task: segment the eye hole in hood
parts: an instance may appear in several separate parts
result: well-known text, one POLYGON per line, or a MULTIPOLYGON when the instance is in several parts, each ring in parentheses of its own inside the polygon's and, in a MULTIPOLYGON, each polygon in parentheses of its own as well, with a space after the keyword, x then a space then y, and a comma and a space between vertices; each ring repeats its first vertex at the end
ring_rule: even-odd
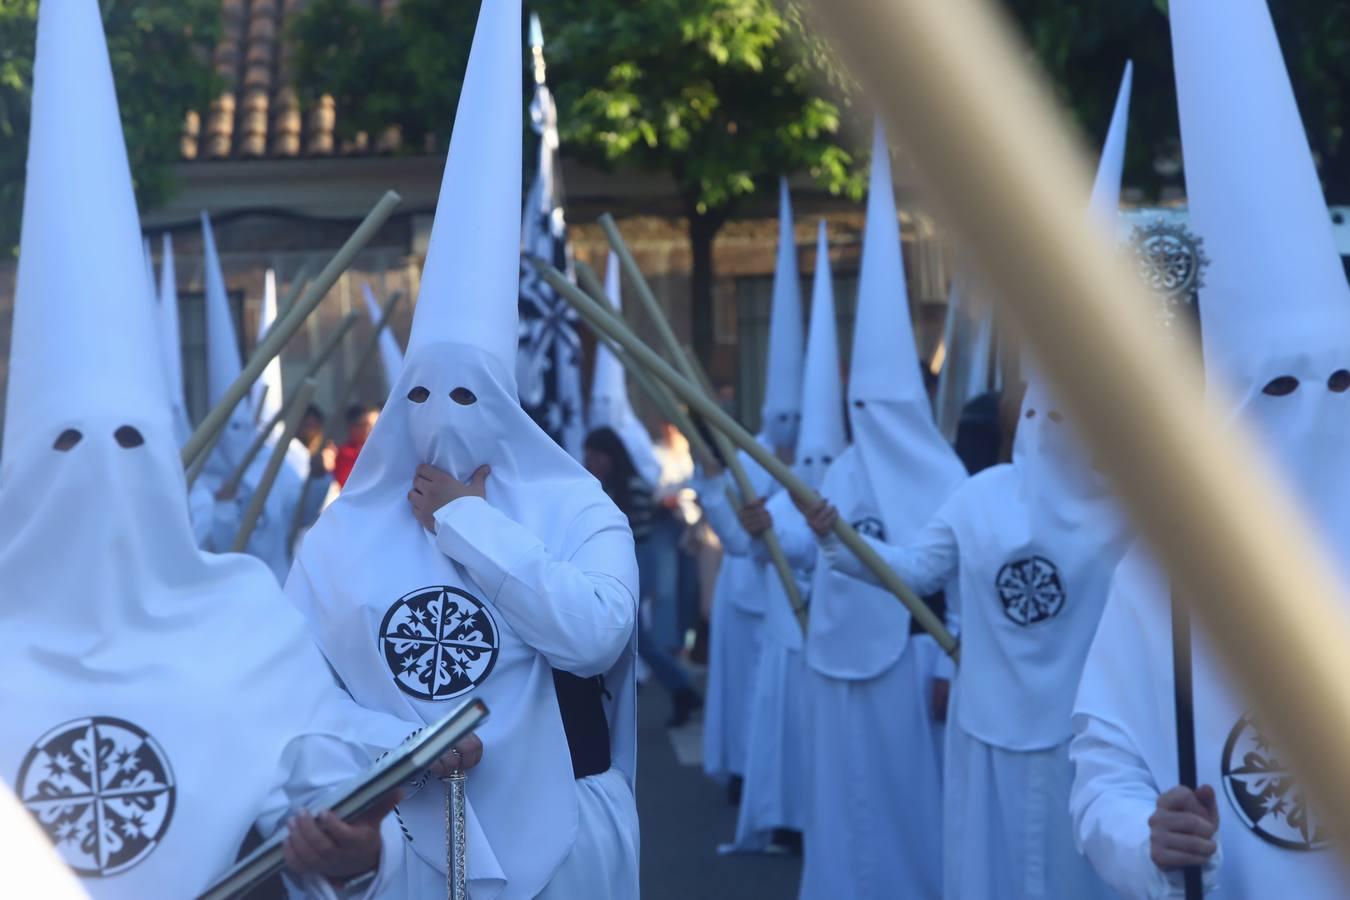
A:
POLYGON ((1295 392, 1299 386, 1299 380, 1293 376, 1285 375, 1273 379, 1265 385, 1262 391, 1265 395, 1280 397, 1287 396, 1295 392))
POLYGON ((114 438, 121 447, 129 449, 141 446, 145 443, 144 439, 140 432, 135 428, 129 425, 125 425, 118 428, 114 433, 114 438))
POLYGON ((75 429, 66 429, 54 440, 53 449, 64 452, 71 450, 82 440, 82 433, 75 429))

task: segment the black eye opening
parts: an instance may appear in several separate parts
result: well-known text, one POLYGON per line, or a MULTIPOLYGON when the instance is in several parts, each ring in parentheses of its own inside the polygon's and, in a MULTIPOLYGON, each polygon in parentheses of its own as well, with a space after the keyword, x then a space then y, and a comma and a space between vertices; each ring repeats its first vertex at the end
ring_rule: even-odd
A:
POLYGON ((1035 418, 1036 414, 1036 410, 1033 408, 1028 410, 1025 414, 1025 418, 1029 420, 1035 418))
POLYGON ((1062 423, 1063 419, 1062 414, 1057 411, 1052 410, 1047 415, 1050 421, 1057 423, 1062 423))
POLYGON ((129 425, 125 425, 118 428, 114 433, 114 438, 121 447, 129 449, 141 446, 145 443, 144 439, 140 432, 135 428, 129 425))
POLYGON ((862 400, 856 400, 854 403, 855 408, 859 408, 860 409, 865 407, 865 402, 862 400))
POLYGON ((1300 385, 1298 379, 1292 376, 1285 375, 1273 379, 1263 387, 1263 393, 1267 395, 1280 397, 1289 395, 1296 391, 1300 385))
POLYGON ((477 402, 477 396, 470 390, 461 386, 451 391, 450 396, 453 401, 460 405, 466 406, 471 405, 477 402))
POLYGON ((788 421, 790 418, 790 414, 786 413, 780 413, 777 417, 779 421, 788 421))
POLYGON ((1340 369, 1333 373, 1329 378, 1327 384, 1330 391, 1337 393, 1342 393, 1350 388, 1350 370, 1344 369, 1340 369))
POLYGON ((68 451, 77 445, 82 439, 82 433, 75 429, 65 429, 56 439, 53 445, 53 449, 63 452, 68 451))
POLYGON ((420 404, 426 402, 430 395, 430 391, 426 387, 418 385, 412 388, 406 397, 412 402, 420 404))

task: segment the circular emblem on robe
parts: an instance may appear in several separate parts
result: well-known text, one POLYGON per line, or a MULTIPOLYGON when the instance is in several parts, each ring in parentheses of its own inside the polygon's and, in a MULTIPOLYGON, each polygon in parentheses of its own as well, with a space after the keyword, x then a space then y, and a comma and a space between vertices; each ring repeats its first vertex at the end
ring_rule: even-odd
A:
POLYGON ((176 789, 168 759, 160 745, 146 731, 127 721, 109 717, 90 717, 63 723, 40 738, 25 757, 15 783, 22 802, 52 841, 63 860, 79 875, 87 877, 114 876, 137 865, 155 850, 169 827, 175 807, 176 789))
POLYGON ((1017 625, 1030 626, 1056 616, 1064 606, 1066 593, 1056 566, 1049 560, 1040 556, 1032 556, 1004 564, 996 577, 996 591, 1003 604, 1005 615, 1017 625))
POLYGON ((865 516, 852 523, 852 527, 860 534, 884 542, 886 533, 884 523, 876 516, 865 516))
POLYGON ((399 688, 409 694, 424 700, 448 700, 465 694, 488 677, 496 661, 498 650, 498 629, 488 609, 481 601, 460 589, 448 586, 434 586, 416 590, 395 601, 384 618, 380 633, 381 650, 399 688))
POLYGON ((1301 851, 1318 850, 1328 846, 1329 841, 1321 824, 1309 808, 1306 797, 1290 771, 1248 717, 1244 716, 1234 726, 1225 745, 1221 766, 1221 774, 1225 792, 1232 807, 1243 824, 1264 841, 1284 849, 1301 851))

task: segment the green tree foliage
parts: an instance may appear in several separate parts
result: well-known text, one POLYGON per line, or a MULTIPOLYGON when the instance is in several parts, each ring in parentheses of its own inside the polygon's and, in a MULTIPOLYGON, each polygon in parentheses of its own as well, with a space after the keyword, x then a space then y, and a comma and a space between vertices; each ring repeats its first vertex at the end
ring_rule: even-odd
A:
MULTIPOLYGON (((1179 163, 1179 131, 1166 0, 1005 0, 1061 97, 1094 142, 1104 136, 1124 62, 1132 57, 1136 67, 1126 174, 1126 182, 1154 193, 1164 184, 1182 185, 1182 177, 1168 162, 1179 163)), ((1346 142, 1345 123, 1350 96, 1350 0, 1268 0, 1308 136, 1318 161, 1329 202, 1350 203, 1350 142, 1346 142)))
MULTIPOLYGON (((712 241, 743 199, 772 187, 778 174, 808 171, 828 189, 860 194, 862 183, 854 156, 841 135, 842 97, 820 73, 817 58, 791 39, 793 23, 769 0, 538 0, 530 6, 541 17, 547 41, 548 80, 557 98, 564 154, 609 168, 665 173, 673 179, 687 217, 693 258, 693 327, 695 347, 706 354, 712 343, 712 241)), ((404 0, 388 21, 348 0, 317 0, 296 25, 298 77, 302 93, 335 95, 344 135, 397 122, 415 148, 427 134, 444 144, 467 56, 477 5, 459 0, 404 0)))
MULTIPOLYGON (((214 84, 209 55, 217 40, 221 7, 219 0, 102 0, 103 17, 139 207, 146 209, 167 198, 174 187, 171 164, 179 158, 179 142, 185 113, 192 108, 202 109, 209 102, 214 84)), ((0 0, 0 247, 11 248, 18 242, 29 129, 37 0, 0 0)))

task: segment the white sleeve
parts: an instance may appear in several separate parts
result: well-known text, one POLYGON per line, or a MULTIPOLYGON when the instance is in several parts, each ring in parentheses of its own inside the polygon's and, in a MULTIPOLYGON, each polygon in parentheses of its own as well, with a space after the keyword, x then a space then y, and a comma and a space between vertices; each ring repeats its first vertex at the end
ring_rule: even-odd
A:
POLYGON ((583 678, 602 674, 610 669, 628 646, 637 620, 637 570, 632 536, 625 524, 595 532, 567 561, 554 558, 539 538, 479 497, 464 497, 448 504, 436 512, 436 542, 441 551, 465 567, 523 641, 545 656, 552 666, 583 678))
MULTIPOLYGON (((1100 877, 1126 900, 1156 900, 1185 897, 1181 871, 1165 873, 1151 861, 1149 820, 1161 791, 1143 759, 1134 750, 1125 734, 1114 726, 1090 715, 1074 715, 1074 736, 1070 745, 1070 757, 1076 771, 1070 795, 1070 809, 1076 843, 1092 864, 1100 877)), ((1205 894, 1217 890, 1222 847, 1204 868, 1205 894)))
POLYGON ((216 553, 226 553, 231 551, 242 520, 242 508, 238 498, 230 500, 214 500, 208 520, 207 536, 201 547, 216 553))
POLYGON ((737 511, 733 506, 727 491, 731 482, 725 477, 707 480, 700 486, 699 499, 705 518, 723 546, 724 552, 737 557, 749 557, 753 555, 755 541, 741 526, 737 511))
MULTIPOLYGON (((959 549, 954 532, 944 519, 934 517, 908 546, 901 547, 883 543, 866 536, 862 537, 882 559, 919 596, 929 596, 943 589, 958 571, 959 549)), ((818 540, 827 563, 839 572, 873 584, 880 584, 875 574, 867 567, 831 532, 818 540)))
POLYGON ((818 553, 818 545, 814 534, 806 520, 793 505, 784 490, 782 495, 787 502, 772 504, 774 528, 789 564, 794 570, 805 572, 814 570, 818 553))
MULTIPOLYGON (((282 753, 279 782, 269 794, 258 820, 258 827, 264 836, 270 836, 283 827, 290 815, 303 808, 314 808, 327 789, 365 770, 374 761, 357 744, 323 734, 312 733, 295 737, 282 753)), ((373 880, 353 879, 353 887, 336 887, 323 876, 314 875, 298 878, 285 872, 284 877, 288 894, 294 897, 319 898, 323 900, 371 900, 383 896, 392 896, 390 888, 404 883, 403 872, 410 850, 392 813, 382 820, 380 830, 382 842, 380 858, 373 880)))

